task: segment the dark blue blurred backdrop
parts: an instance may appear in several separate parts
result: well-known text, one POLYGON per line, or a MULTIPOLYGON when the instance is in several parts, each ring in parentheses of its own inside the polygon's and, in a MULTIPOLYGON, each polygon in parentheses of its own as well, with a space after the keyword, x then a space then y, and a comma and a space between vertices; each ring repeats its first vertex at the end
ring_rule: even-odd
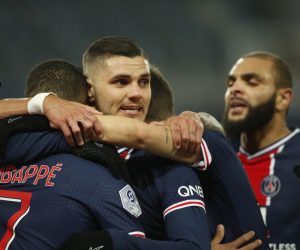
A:
POLYGON ((187 109, 197 111, 208 111, 220 119, 223 111, 223 97, 225 89, 225 78, 231 66, 240 55, 255 50, 267 50, 278 54, 284 58, 291 67, 294 76, 295 96, 289 119, 293 123, 300 124, 299 109, 299 82, 300 76, 297 69, 300 62, 300 50, 298 46, 300 42, 300 17, 299 12, 300 2, 296 0, 275 1, 267 0, 240 1, 236 0, 153 0, 149 1, 133 0, 88 1, 68 0, 0 0, 0 42, 1 46, 0 77, 2 84, 0 98, 11 97, 22 97, 24 81, 27 73, 34 65, 43 60, 51 58, 62 58, 70 61, 75 64, 80 65, 82 52, 92 41, 103 36, 114 35, 122 35, 129 36, 145 49, 150 58, 151 62, 159 66, 172 85, 175 92, 177 112, 187 109))

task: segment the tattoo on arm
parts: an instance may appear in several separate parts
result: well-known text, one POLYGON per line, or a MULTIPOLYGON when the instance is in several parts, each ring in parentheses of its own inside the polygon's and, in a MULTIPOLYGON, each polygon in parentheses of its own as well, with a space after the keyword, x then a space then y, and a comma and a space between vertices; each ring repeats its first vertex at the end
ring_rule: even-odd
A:
POLYGON ((164 127, 165 131, 165 140, 166 144, 168 144, 170 139, 169 136, 170 138, 169 132, 170 132, 168 128, 164 127))

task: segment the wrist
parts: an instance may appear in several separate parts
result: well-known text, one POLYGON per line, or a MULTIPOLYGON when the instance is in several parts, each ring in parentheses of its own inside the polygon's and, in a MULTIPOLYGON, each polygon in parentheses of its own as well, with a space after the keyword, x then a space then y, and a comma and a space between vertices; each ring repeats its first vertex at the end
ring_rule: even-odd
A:
POLYGON ((30 99, 27 105, 27 110, 29 114, 44 114, 44 110, 43 105, 46 98, 47 97, 50 95, 55 95, 56 97, 56 94, 52 92, 48 92, 46 93, 40 93, 36 95, 30 99))

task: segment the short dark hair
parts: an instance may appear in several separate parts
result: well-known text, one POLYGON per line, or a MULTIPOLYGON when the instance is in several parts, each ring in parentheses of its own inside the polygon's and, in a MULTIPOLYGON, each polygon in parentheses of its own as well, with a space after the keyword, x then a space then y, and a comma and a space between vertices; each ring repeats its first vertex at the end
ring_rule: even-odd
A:
POLYGON ((144 51, 137 44, 127 37, 111 36, 109 37, 105 37, 97 40, 90 45, 86 50, 83 55, 83 66, 84 74, 88 74, 88 67, 95 62, 99 60, 104 59, 111 56, 124 56, 132 58, 137 56, 141 56, 148 60, 148 58, 144 51))
POLYGON ((263 51, 255 51, 257 52, 252 52, 244 55, 242 58, 260 58, 262 59, 271 61, 273 64, 272 70, 274 74, 275 82, 277 88, 291 88, 293 87, 292 80, 292 75, 290 70, 287 64, 283 59, 276 55, 272 53, 263 51))
POLYGON ((88 98, 87 93, 87 86, 86 77, 82 74, 82 69, 77 67, 70 63, 64 60, 58 59, 51 59, 40 63, 31 70, 27 77, 25 87, 25 96, 30 97, 42 92, 54 92, 58 96, 64 99, 75 101, 83 103, 87 103, 88 98))
POLYGON ((151 99, 148 113, 146 119, 147 122, 154 121, 159 121, 164 120, 175 114, 174 113, 174 95, 170 85, 166 79, 160 71, 158 67, 151 65, 150 64, 151 84, 151 99))

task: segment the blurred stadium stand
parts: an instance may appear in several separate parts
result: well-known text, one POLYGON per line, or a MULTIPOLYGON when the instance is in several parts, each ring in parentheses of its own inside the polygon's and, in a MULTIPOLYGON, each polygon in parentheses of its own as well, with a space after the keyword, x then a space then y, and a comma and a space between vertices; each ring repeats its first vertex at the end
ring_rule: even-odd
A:
POLYGON ((241 55, 254 50, 266 50, 280 55, 287 61, 291 68, 294 78, 295 94, 294 103, 290 111, 289 119, 292 124, 300 125, 299 107, 300 87, 300 73, 297 69, 300 64, 300 35, 299 31, 300 21, 299 10, 300 2, 295 0, 278 1, 264 0, 239 1, 211 0, 157 0, 147 1, 129 0, 125 1, 119 0, 104 1, 94 0, 83 1, 75 0, 71 1, 63 0, 44 1, 28 0, 21 1, 13 0, 0 0, 1 57, 0 66, 0 80, 2 84, 0 91, 0 97, 23 97, 23 86, 27 72, 37 63, 48 58, 63 58, 72 62, 77 65, 81 65, 81 55, 84 49, 94 40, 103 36, 116 35, 129 36, 145 49, 152 63, 159 66, 173 86, 176 97, 176 110, 179 112, 186 109, 197 111, 208 111, 220 119, 223 111, 223 97, 225 89, 225 78, 232 65, 241 55))

